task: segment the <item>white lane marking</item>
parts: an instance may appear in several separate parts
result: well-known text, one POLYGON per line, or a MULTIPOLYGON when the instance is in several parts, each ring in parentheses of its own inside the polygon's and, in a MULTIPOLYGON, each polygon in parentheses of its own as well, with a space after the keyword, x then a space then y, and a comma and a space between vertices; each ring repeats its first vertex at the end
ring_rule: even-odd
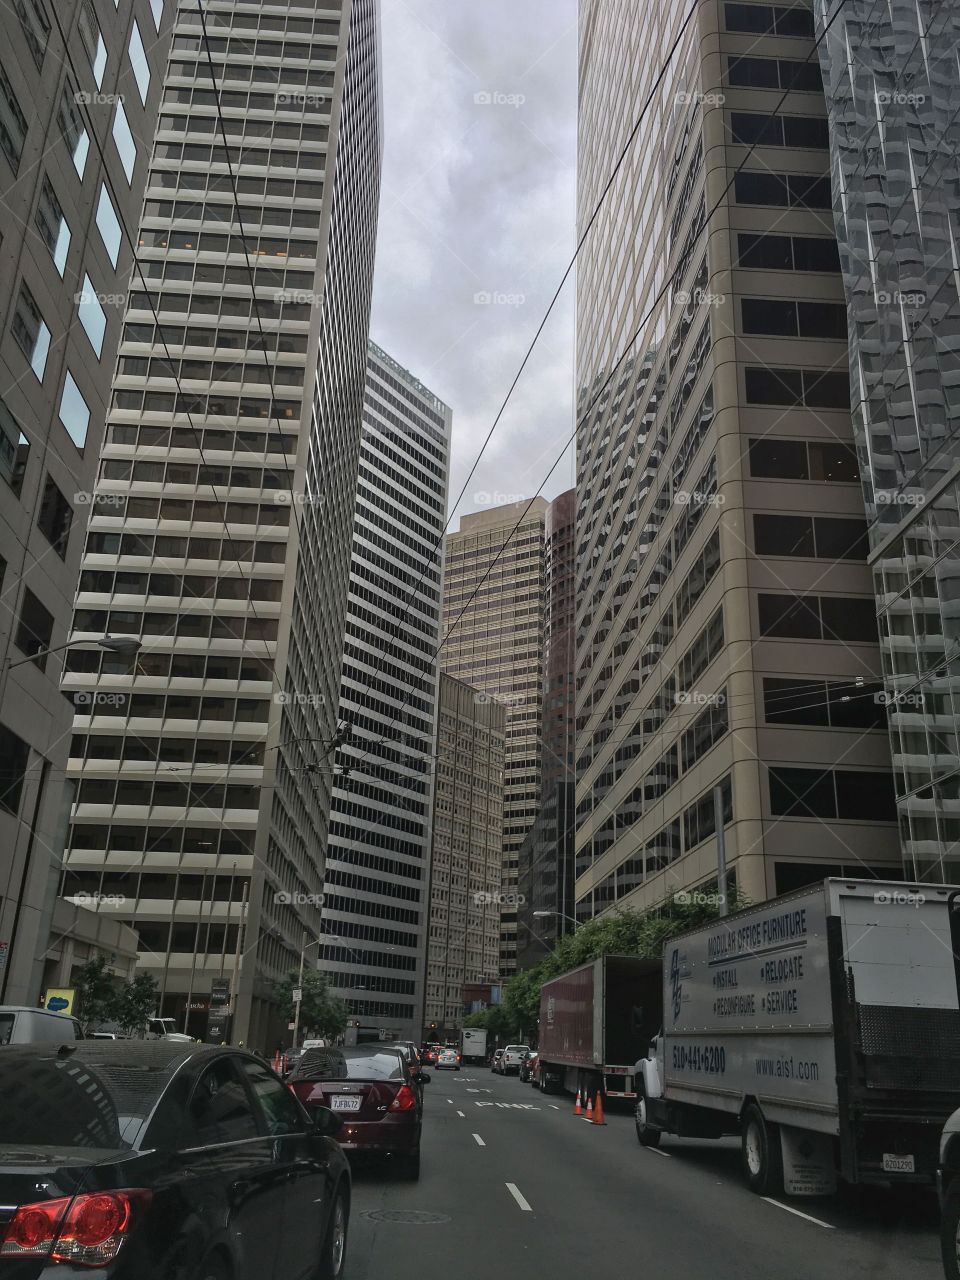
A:
POLYGON ((558 1110, 561 1108, 555 1104, 548 1104, 548 1106, 552 1109, 558 1110))
POLYGON ((668 1158, 672 1158, 671 1153, 655 1147, 647 1147, 646 1150, 663 1157, 668 1158))
POLYGON ((505 1183, 506 1187, 517 1203, 522 1211, 532 1211, 532 1207, 526 1200, 514 1183, 505 1183))
POLYGON ((466 1091, 470 1093, 478 1093, 479 1091, 478 1089, 474 1088, 468 1088, 466 1091))
POLYGON ((461 1111, 457 1110, 457 1115, 462 1118, 465 1118, 465 1113, 461 1111))
POLYGON ((817 1225, 827 1229, 835 1229, 834 1225, 802 1212, 801 1211, 769 1197, 764 1196, 760 1198, 772 1205, 817 1225))
POLYGON ((472 1135, 475 1140, 478 1146, 483 1147, 486 1145, 483 1139, 477 1134, 475 1133, 472 1135))
POLYGON ((449 1098, 447 1098, 446 1101, 450 1104, 452 1104, 453 1100, 449 1098))

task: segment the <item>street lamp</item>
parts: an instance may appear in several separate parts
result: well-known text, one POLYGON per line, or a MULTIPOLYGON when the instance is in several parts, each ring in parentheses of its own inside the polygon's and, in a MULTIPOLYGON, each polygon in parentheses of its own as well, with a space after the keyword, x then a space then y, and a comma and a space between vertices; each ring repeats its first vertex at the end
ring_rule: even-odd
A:
MULTIPOLYGON (((139 652, 142 647, 141 641, 131 636, 122 636, 116 637, 107 635, 98 639, 95 643, 107 651, 123 655, 133 655, 139 652)), ((60 652, 72 646, 87 642, 78 640, 70 640, 61 645, 41 650, 27 657, 6 664, 6 670, 11 670, 27 663, 35 663, 38 658, 44 658, 53 653, 60 652)))
POLYGON ((295 1001, 293 1042, 294 1048, 298 1048, 300 1014, 303 993, 302 986, 303 980, 305 951, 310 946, 319 945, 324 938, 318 938, 308 943, 306 929, 302 934, 302 943, 300 953, 298 989, 301 998, 295 1001))
POLYGON ((563 912, 552 910, 537 910, 532 913, 532 917, 536 919, 545 919, 559 917, 571 922, 575 931, 580 926, 580 922, 573 917, 563 912))

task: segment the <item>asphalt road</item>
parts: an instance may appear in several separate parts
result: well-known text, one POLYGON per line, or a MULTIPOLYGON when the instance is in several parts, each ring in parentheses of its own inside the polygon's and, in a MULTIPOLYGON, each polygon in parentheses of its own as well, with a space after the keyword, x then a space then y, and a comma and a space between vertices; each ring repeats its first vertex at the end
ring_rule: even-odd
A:
POLYGON ((729 1138, 716 1142, 664 1138, 659 1152, 640 1148, 629 1112, 609 1114, 604 1128, 574 1117, 568 1097, 544 1095, 513 1077, 501 1078, 482 1068, 466 1068, 459 1073, 432 1071, 426 1094, 422 1173, 419 1183, 402 1183, 381 1166, 357 1169, 345 1280, 423 1280, 424 1275, 470 1280, 617 1280, 649 1274, 672 1280, 845 1280, 862 1276, 909 1280, 942 1280, 937 1241, 937 1208, 933 1197, 851 1188, 836 1198, 766 1201, 748 1191, 740 1179, 738 1146, 729 1138))

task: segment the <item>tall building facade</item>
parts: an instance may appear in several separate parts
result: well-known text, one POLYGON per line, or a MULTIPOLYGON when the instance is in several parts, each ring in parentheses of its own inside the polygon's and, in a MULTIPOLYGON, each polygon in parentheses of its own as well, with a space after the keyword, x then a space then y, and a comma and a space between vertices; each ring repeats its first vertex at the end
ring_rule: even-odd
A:
POLYGON ((581 6, 579 217, 588 218, 674 40, 680 43, 581 259, 578 276, 578 379, 581 420, 578 455, 577 914, 583 919, 621 904, 640 908, 717 881, 716 812, 722 813, 730 881, 756 901, 829 873, 898 875, 901 870, 876 621, 850 406, 845 313, 832 209, 826 111, 811 8, 708 0, 692 9, 676 1, 594 3, 581 6))
POLYGON ((834 206, 850 326, 851 405, 869 528, 905 873, 910 878, 954 882, 960 877, 960 612, 960 489, 956 475, 960 458, 960 198, 953 177, 960 140, 956 109, 960 85, 960 6, 953 0, 925 3, 820 0, 816 8, 831 130, 834 206))
POLYGON ((544 668, 541 725, 543 754, 540 808, 520 850, 518 958, 522 967, 537 963, 558 938, 573 927, 574 913, 575 714, 576 512, 576 489, 565 491, 550 503, 545 518, 544 603, 544 668), (534 917, 536 910, 553 912, 550 917, 534 917))
POLYGON ((497 983, 500 963, 500 886, 502 870, 503 783, 507 709, 473 687, 440 672, 426 996, 423 1034, 427 1039, 446 1041, 463 1028, 464 986, 497 983))
POLYGON ((504 787, 500 976, 505 978, 517 970, 519 850, 538 812, 542 774, 541 721, 543 663, 544 525, 548 503, 537 498, 462 516, 459 531, 448 536, 444 592, 442 669, 503 704, 507 711, 504 787))
POLYGON ((333 13, 316 4, 211 2, 178 10, 139 234, 139 256, 146 283, 130 290, 75 613, 66 684, 77 709, 68 771, 77 783, 64 892, 107 895, 100 906, 137 927, 141 964, 160 984, 162 1009, 200 1036, 204 1018, 187 1023, 188 1008, 209 996, 214 978, 231 984, 232 1038, 267 1049, 288 1035, 272 999, 274 981, 299 963, 302 938, 319 934, 343 621, 359 443, 380 167, 379 37, 377 0, 352 0, 333 13), (89 643, 105 630, 142 640, 135 675, 119 674, 89 643))
MULTIPOLYGON (((0 344, 0 850, 0 1002, 34 1004, 38 1000, 66 829, 69 789, 64 785, 73 709, 59 691, 63 652, 68 639, 83 542, 110 392, 133 248, 121 227, 137 228, 175 4, 168 0, 23 0, 0 13, 0 177, 4 207, 0 280, 5 306, 0 344)), ((125 670, 130 659, 106 658, 125 670)))
POLYGON ((335 993, 344 999, 362 1038, 385 1035, 418 1040, 422 1030, 427 935, 430 904, 430 856, 437 715, 437 651, 440 628, 442 567, 440 558, 446 510, 452 416, 450 407, 372 342, 369 347, 338 715, 351 734, 335 758, 320 962, 335 993))

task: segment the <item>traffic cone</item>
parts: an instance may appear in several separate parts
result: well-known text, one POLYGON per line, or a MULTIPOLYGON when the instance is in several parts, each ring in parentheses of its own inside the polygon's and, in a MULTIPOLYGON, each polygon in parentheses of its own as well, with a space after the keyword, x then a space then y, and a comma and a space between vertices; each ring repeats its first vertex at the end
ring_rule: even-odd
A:
POLYGON ((582 1115, 581 1098, 580 1090, 578 1089, 574 1111, 573 1115, 578 1116, 582 1115))
POLYGON ((593 1122, 593 1107, 592 1096, 588 1095, 586 1111, 586 1117, 588 1121, 593 1122))
POLYGON ((602 1093, 598 1093, 597 1098, 597 1102, 593 1117, 593 1123, 596 1125, 605 1125, 605 1121, 602 1100, 602 1093))

